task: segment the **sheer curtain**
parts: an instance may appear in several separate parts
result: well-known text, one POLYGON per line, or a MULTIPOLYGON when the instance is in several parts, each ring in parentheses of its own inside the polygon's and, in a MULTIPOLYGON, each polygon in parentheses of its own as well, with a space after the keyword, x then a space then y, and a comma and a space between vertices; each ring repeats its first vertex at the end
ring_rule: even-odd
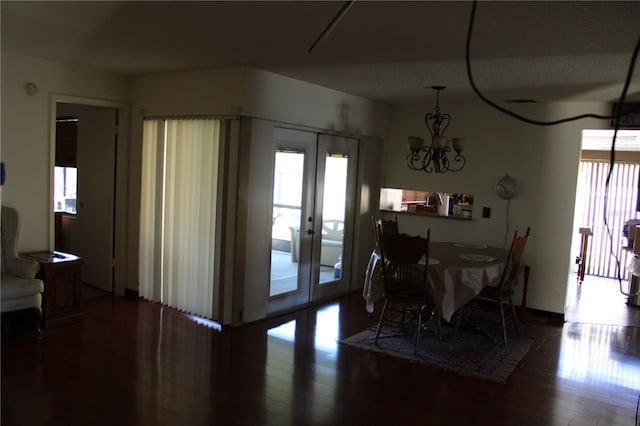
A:
POLYGON ((143 156, 140 231, 139 292, 142 297, 194 314, 213 319, 215 272, 215 237, 220 121, 215 119, 168 119, 164 120, 145 120, 143 131, 143 156))

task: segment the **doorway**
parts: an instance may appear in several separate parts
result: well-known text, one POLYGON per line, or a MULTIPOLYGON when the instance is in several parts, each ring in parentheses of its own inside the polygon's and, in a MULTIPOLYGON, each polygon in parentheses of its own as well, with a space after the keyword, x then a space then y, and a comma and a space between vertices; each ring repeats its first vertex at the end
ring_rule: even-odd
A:
POLYGON ((84 261, 82 273, 83 282, 103 291, 113 292, 114 288, 113 260, 115 256, 114 249, 115 191, 118 109, 100 106, 62 102, 56 102, 56 134, 54 150, 55 156, 53 178, 54 249, 80 256, 84 261))
POLYGON ((349 289, 351 260, 352 256, 358 146, 359 140, 355 139, 290 129, 276 128, 273 158, 274 169, 272 191, 269 314, 344 294, 349 289))
POLYGON ((610 151, 613 130, 584 130, 577 189, 574 222, 575 228, 572 252, 576 254, 576 270, 580 261, 584 271, 584 281, 579 280, 579 274, 572 274, 567 287, 565 310, 565 319, 569 322, 583 322, 626 325, 620 324, 621 318, 626 318, 631 308, 626 304, 629 279, 627 269, 631 254, 624 230, 627 220, 638 218, 638 196, 640 165, 640 131, 620 130, 616 142, 616 162, 610 176, 606 200, 606 225, 605 220, 605 188, 610 166, 610 151), (581 252, 584 232, 588 234, 584 256, 581 252))

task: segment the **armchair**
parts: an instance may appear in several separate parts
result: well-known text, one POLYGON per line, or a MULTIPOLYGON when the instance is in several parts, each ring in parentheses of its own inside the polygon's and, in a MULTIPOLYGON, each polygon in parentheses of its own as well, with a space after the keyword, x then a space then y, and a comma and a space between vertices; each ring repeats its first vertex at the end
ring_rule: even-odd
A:
POLYGON ((41 335, 40 326, 42 315, 42 294, 44 287, 42 280, 35 278, 40 265, 35 261, 19 257, 17 247, 19 228, 19 218, 16 210, 6 206, 2 206, 1 213, 1 245, 0 310, 3 313, 24 310, 32 310, 34 315, 33 322, 33 329, 37 336, 41 335))

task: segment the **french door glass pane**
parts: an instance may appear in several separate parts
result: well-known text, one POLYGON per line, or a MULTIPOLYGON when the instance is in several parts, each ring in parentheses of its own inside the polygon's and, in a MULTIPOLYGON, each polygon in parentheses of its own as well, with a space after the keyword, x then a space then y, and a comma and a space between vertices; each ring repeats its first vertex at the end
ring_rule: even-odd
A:
POLYGON ((346 204, 348 156, 340 154, 327 154, 325 166, 322 215, 323 219, 320 264, 320 285, 341 279, 342 267, 341 263, 343 254, 344 226, 346 204))
POLYGON ((300 240, 300 230, 302 207, 304 159, 305 155, 301 152, 292 152, 276 151, 275 158, 272 224, 271 274, 270 279, 270 296, 273 296, 297 290, 298 286, 298 267, 300 240))

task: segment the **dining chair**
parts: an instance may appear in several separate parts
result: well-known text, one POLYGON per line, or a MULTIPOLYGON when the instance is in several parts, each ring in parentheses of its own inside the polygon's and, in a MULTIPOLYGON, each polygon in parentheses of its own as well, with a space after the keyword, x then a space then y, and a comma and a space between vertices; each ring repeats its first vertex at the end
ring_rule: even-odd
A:
POLYGON ((399 232, 398 219, 396 214, 392 219, 386 219, 380 218, 380 222, 385 233, 398 234, 399 232))
POLYGON ((392 219, 385 219, 381 218, 377 219, 373 215, 372 218, 373 230, 376 237, 376 247, 379 252, 380 244, 377 231, 378 225, 381 227, 382 233, 391 234, 399 234, 399 229, 398 224, 397 215, 392 219))
POLYGON ((530 235, 530 227, 528 227, 524 236, 517 237, 519 232, 515 231, 514 235, 504 268, 496 286, 491 285, 483 288, 474 300, 474 308, 478 300, 490 303, 496 305, 500 316, 505 347, 508 347, 506 319, 512 317, 516 335, 519 335, 518 321, 512 299, 518 275, 522 272, 523 264, 523 254, 530 235))
POLYGON ((426 238, 398 233, 385 233, 381 224, 376 222, 376 232, 380 247, 384 291, 383 295, 384 303, 380 316, 375 336, 375 343, 377 344, 382 329, 385 324, 391 322, 398 322, 398 315, 403 316, 408 310, 415 319, 414 352, 417 352, 422 326, 423 315, 428 308, 432 316, 435 311, 434 305, 430 296, 428 282, 428 260, 430 233, 428 229, 426 238))

